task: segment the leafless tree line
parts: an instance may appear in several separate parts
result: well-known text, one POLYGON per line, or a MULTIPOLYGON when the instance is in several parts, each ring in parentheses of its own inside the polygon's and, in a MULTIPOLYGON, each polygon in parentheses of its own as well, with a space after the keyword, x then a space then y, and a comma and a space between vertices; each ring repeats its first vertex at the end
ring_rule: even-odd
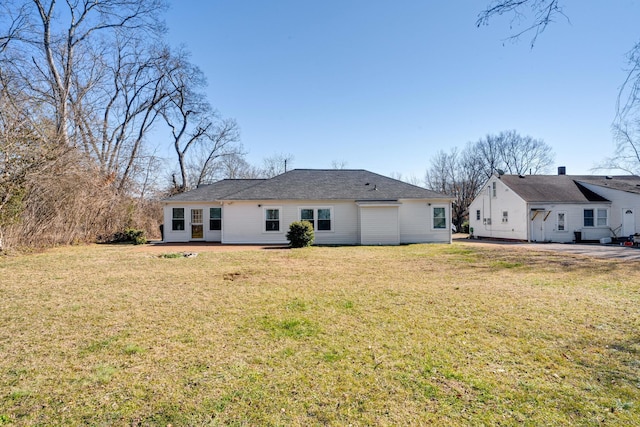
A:
POLYGON ((425 175, 425 185, 429 189, 450 195, 454 198, 452 216, 453 223, 458 226, 462 224, 467 214, 468 206, 477 195, 481 187, 493 173, 522 174, 538 174, 548 172, 553 163, 554 157, 552 148, 542 140, 520 135, 514 130, 501 132, 497 135, 488 135, 476 142, 470 142, 461 150, 454 148, 447 152, 441 150, 432 159, 425 175))
POLYGON ((149 208, 148 196, 158 191, 158 147, 150 141, 153 129, 165 128, 171 134, 180 172, 173 191, 181 191, 212 178, 224 157, 243 159, 236 122, 222 117, 211 106, 202 93, 206 82, 200 70, 189 61, 188 53, 181 49, 172 49, 163 41, 164 27, 161 16, 166 8, 165 0, 85 0, 69 1, 47 0, 5 0, 0 6, 0 241, 0 247, 64 243, 101 238, 127 227, 146 228, 153 233, 159 210, 149 208))

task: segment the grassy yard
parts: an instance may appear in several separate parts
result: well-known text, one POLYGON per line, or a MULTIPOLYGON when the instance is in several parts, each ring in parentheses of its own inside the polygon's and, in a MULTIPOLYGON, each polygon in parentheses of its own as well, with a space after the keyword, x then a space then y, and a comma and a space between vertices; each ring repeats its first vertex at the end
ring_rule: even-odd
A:
POLYGON ((215 253, 206 251, 193 258, 163 257, 128 246, 67 247, 25 256, 0 258, 0 425, 271 425, 275 426, 316 425, 640 425, 640 264, 600 260, 506 247, 454 243, 450 245, 318 248, 215 253))

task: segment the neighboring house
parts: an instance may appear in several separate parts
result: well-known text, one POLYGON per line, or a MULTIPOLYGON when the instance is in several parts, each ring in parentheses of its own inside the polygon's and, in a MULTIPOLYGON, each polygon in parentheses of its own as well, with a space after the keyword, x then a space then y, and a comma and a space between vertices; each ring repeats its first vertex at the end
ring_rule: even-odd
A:
POLYGON ((640 176, 572 176, 564 174, 564 168, 560 166, 558 175, 495 175, 491 177, 469 207, 469 224, 474 237, 481 237, 546 242, 598 241, 602 238, 634 235, 638 232, 640 209, 640 176))
POLYGON ((451 197, 364 170, 318 170, 296 169, 269 179, 224 180, 164 199, 164 224, 163 241, 169 242, 207 241, 234 244, 287 244, 286 236, 290 223, 300 220, 308 220, 313 224, 316 244, 398 245, 402 243, 451 242, 451 197))

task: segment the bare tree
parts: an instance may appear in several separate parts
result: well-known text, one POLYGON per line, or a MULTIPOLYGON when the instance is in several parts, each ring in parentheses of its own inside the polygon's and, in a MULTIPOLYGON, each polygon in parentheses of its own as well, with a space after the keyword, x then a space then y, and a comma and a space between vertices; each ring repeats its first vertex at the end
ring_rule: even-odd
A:
POLYGON ((4 228, 18 221, 24 210, 24 200, 29 190, 30 183, 45 167, 48 160, 54 155, 49 144, 45 143, 34 124, 36 112, 30 109, 28 97, 20 95, 19 91, 11 90, 11 83, 7 76, 0 73, 0 252, 3 248, 4 228))
POLYGON ((0 115, 1 196, 3 203, 0 208, 6 240, 26 245, 64 243, 106 236, 136 219, 144 222, 147 214, 137 215, 144 207, 130 196, 145 193, 151 180, 153 156, 144 144, 157 116, 159 102, 167 96, 166 75, 172 71, 160 38, 164 28, 158 16, 164 8, 165 0, 98 0, 94 1, 26 0, 10 0, 0 3, 0 115))
POLYGON ((332 160, 330 165, 331 169, 346 169, 348 164, 348 162, 344 160, 332 160))
POLYGON ((547 172, 553 163, 554 157, 552 148, 540 139, 535 139, 529 136, 521 136, 514 130, 500 132, 498 135, 488 135, 474 144, 473 149, 479 161, 478 165, 481 169, 482 174, 486 180, 493 174, 500 170, 510 174, 525 174, 529 173, 536 174, 547 172))
POLYGON ((0 6, 0 28, 5 31, 0 33, 0 54, 4 51, 12 40, 19 40, 23 38, 23 33, 28 29, 26 16, 28 15, 27 5, 15 6, 8 2, 3 2, 0 6))
POLYGON ((218 169, 216 178, 221 179, 256 179, 265 177, 263 171, 247 162, 245 158, 245 154, 240 146, 238 152, 221 158, 218 163, 218 169))
POLYGON ((479 167, 484 179, 487 179, 499 169, 503 167, 502 157, 502 150, 499 138, 495 135, 487 135, 487 136, 479 140, 474 144, 473 148, 479 161, 479 167))
POLYGON ((531 47, 533 47, 538 37, 556 17, 561 16, 568 19, 564 13, 560 0, 493 0, 488 5, 478 16, 476 26, 488 25, 490 20, 496 16, 511 15, 510 28, 520 27, 509 39, 518 39, 524 34, 532 34, 531 47))
POLYGON ((535 139, 529 136, 521 136, 514 130, 502 132, 498 136, 498 140, 501 151, 501 156, 505 172, 520 175, 528 173, 533 174, 547 173, 554 160, 553 149, 540 139, 535 139))
POLYGON ((193 147, 189 164, 189 168, 192 172, 192 185, 196 187, 206 182, 214 181, 220 175, 219 171, 222 166, 219 161, 223 158, 231 156, 242 155, 241 147, 235 144, 239 141, 239 132, 237 124, 233 119, 222 119, 213 125, 207 133, 205 139, 199 144, 193 147))
POLYGON ((288 154, 278 153, 264 159, 263 164, 262 175, 267 178, 270 178, 281 174, 290 170, 294 160, 294 156, 292 154, 288 154))
POLYGON ((139 159, 146 136, 154 125, 162 102, 170 95, 171 88, 167 85, 168 76, 175 71, 175 64, 171 62, 169 50, 161 46, 156 48, 141 44, 134 38, 122 36, 115 40, 117 48, 113 53, 113 61, 107 61, 103 53, 97 52, 92 55, 93 61, 92 76, 84 79, 86 83, 77 82, 71 95, 73 119, 76 129, 76 140, 85 153, 98 163, 101 174, 120 191, 128 189, 140 168, 139 159))
MULTIPOLYGON (((509 39, 516 40, 526 34, 532 35, 530 43, 532 49, 541 34, 559 17, 567 21, 570 19, 564 14, 563 0, 493 0, 488 3, 487 7, 478 14, 476 26, 488 25, 491 20, 503 16, 510 16, 510 29, 516 29, 509 39)), ((627 75, 621 86, 617 96, 617 106, 618 120, 622 122, 628 119, 628 115, 637 113, 640 99, 640 42, 636 42, 627 53, 627 75)))
POLYGON ((449 153, 440 150, 431 161, 430 166, 426 173, 425 180, 427 188, 449 195, 454 198, 452 209, 452 222, 460 228, 468 214, 468 207, 477 194, 484 179, 479 157, 475 154, 473 145, 468 143, 463 152, 454 147, 449 153))
POLYGON ((197 186, 208 180, 214 179, 217 165, 217 160, 221 157, 239 153, 239 148, 236 144, 239 140, 239 129, 235 120, 222 118, 211 106, 206 98, 200 91, 206 84, 206 80, 200 69, 188 61, 188 55, 182 50, 171 56, 171 69, 165 74, 168 95, 160 110, 161 114, 171 131, 174 149, 177 157, 180 174, 180 181, 175 180, 174 192, 183 192, 191 186, 197 186))
MULTIPOLYGON (((79 1, 33 0, 32 4, 24 3, 16 7, 29 30, 22 33, 26 36, 15 39, 22 55, 14 57, 12 64, 23 73, 27 87, 39 98, 50 106, 54 116, 57 133, 62 144, 69 146, 76 145, 72 138, 72 131, 75 127, 72 115, 72 98, 75 90, 78 95, 81 91, 75 86, 80 75, 92 76, 91 64, 86 63, 86 53, 92 45, 108 46, 117 30, 123 30, 131 34, 151 34, 154 28, 162 29, 157 13, 164 9, 164 2, 160 0, 117 0, 79 1)), ((90 82, 84 81, 84 88, 90 87, 90 82)))
POLYGON ((616 143, 616 147, 613 155, 607 158, 599 165, 594 169, 615 170, 620 170, 630 174, 640 175, 640 119, 635 119, 616 123, 613 127, 614 138, 616 143))

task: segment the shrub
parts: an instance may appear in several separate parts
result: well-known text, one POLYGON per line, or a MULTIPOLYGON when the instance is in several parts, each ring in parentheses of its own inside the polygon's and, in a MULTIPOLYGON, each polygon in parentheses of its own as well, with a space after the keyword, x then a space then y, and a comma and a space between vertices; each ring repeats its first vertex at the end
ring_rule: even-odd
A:
POLYGON ((140 230, 131 228, 127 228, 124 232, 119 232, 114 234, 111 240, 113 242, 133 243, 135 245, 143 244, 147 243, 147 241, 144 230, 140 230))
POLYGON ((462 224, 460 232, 468 234, 469 232, 469 221, 464 221, 462 224))
POLYGON ((290 243, 290 246, 294 248, 300 248, 309 246, 313 244, 314 238, 314 232, 313 227, 311 223, 307 221, 297 221, 290 224, 289 230, 286 236, 290 243))

